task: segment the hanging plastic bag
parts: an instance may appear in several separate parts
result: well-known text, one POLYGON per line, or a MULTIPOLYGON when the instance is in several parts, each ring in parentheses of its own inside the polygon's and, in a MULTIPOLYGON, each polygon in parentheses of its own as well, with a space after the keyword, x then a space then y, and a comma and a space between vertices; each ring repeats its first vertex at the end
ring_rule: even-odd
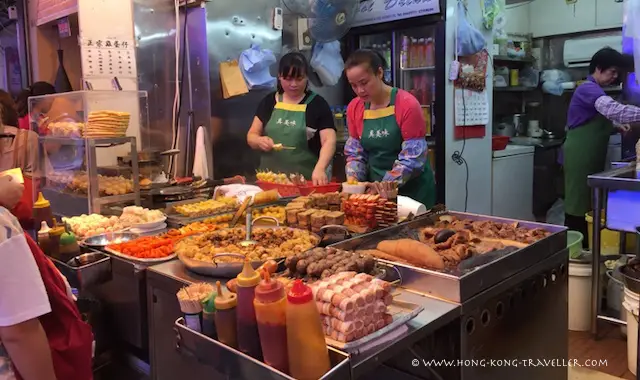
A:
POLYGON ((458 19, 457 34, 457 53, 461 56, 466 56, 476 54, 486 47, 486 42, 482 33, 469 22, 466 16, 466 10, 462 0, 459 0, 457 6, 458 19))
POLYGON ((333 86, 337 84, 342 75, 344 68, 344 62, 341 55, 339 40, 327 43, 315 43, 310 63, 311 66, 317 74, 321 81, 326 86, 333 86))
POLYGON ((251 48, 244 50, 240 56, 240 69, 249 89, 257 89, 255 88, 267 89, 274 88, 276 84, 276 79, 269 73, 269 67, 276 62, 275 56, 271 50, 265 49, 261 49, 259 45, 255 44, 252 44, 251 48))

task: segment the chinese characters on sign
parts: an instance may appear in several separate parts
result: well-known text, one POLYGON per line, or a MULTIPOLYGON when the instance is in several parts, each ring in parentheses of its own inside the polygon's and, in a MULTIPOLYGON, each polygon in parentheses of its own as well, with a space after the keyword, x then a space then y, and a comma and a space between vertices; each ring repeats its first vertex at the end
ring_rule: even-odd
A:
POLYGON ((136 77, 135 45, 132 40, 102 39, 98 38, 85 38, 82 43, 82 61, 83 75, 85 78, 98 77, 110 77, 127 78, 136 77))

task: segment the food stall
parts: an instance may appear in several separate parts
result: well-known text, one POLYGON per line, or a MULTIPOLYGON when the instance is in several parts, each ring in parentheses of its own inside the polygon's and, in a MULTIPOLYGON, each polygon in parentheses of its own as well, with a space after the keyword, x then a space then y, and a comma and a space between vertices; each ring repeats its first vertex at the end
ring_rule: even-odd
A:
POLYGON ((293 378, 284 370, 278 370, 218 340, 218 335, 191 325, 176 295, 186 286, 221 283, 225 295, 234 294, 245 282, 240 276, 259 276, 254 269, 263 268, 262 275, 290 291, 303 281, 313 290, 312 305, 323 341, 328 346, 330 367, 322 378, 373 378, 383 375, 403 379, 430 378, 465 379, 521 377, 526 379, 567 378, 565 367, 524 365, 523 360, 563 359, 567 357, 567 267, 566 230, 562 227, 448 211, 440 206, 416 217, 408 213, 395 184, 382 182, 369 185, 350 183, 313 186, 297 173, 258 173, 257 186, 231 183, 202 191, 203 181, 170 179, 162 188, 176 190, 177 198, 163 200, 161 208, 139 206, 140 192, 150 185, 142 173, 118 177, 122 183, 100 182, 101 169, 119 170, 113 154, 97 155, 90 149, 69 149, 76 159, 66 176, 50 168, 51 154, 64 145, 92 147, 102 138, 124 138, 123 112, 113 105, 108 114, 118 121, 102 123, 105 115, 83 118, 94 110, 64 114, 65 125, 51 124, 40 139, 43 167, 41 189, 57 192, 37 207, 50 208, 65 228, 40 231, 43 245, 83 298, 99 300, 106 328, 95 327, 99 354, 109 350, 136 356, 153 379, 200 378, 224 376, 235 378, 293 378), (67 208, 65 197, 77 198, 90 207, 86 212, 67 208), (94 202, 96 197, 110 196, 115 191, 133 195, 104 203, 94 202), (64 143, 51 145, 51 135, 60 129, 64 143), (456 361, 447 367, 429 363, 431 359, 456 361), (76 251, 65 248, 71 238, 80 246, 76 251), (50 245, 64 243, 65 249, 49 251, 50 245), (88 171, 85 182, 78 176, 88 171), (490 360, 509 360, 494 365, 490 360))

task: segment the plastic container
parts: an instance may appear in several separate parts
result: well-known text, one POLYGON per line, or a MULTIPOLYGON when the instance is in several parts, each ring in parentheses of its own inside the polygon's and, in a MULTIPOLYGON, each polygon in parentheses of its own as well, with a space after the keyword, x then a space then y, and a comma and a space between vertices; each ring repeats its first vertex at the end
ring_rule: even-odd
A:
MULTIPOLYGON (((613 231, 606 229, 602 229, 601 236, 601 255, 615 255, 619 254, 620 240, 619 232, 613 231)), ((584 215, 588 225, 588 244, 590 250, 592 249, 593 235, 593 212, 591 211, 584 215)), ((636 238, 635 234, 630 233, 626 233, 626 244, 625 251, 630 253, 635 252, 636 238)), ((602 220, 603 224, 604 220, 602 220)))
POLYGON ((330 369, 330 362, 324 334, 321 324, 320 318, 311 288, 305 285, 298 279, 294 283, 287 296, 287 309, 286 313, 287 325, 287 340, 290 375, 299 380, 318 380, 330 369))
POLYGON ((237 277, 237 337, 239 350, 248 355, 258 360, 262 361, 262 354, 254 305, 255 289, 260 281, 260 274, 253 269, 249 260, 245 260, 242 272, 237 277))
POLYGON ((637 375, 638 334, 638 324, 640 301, 640 295, 631 291, 625 287, 624 292, 624 300, 623 305, 626 311, 627 331, 627 349, 628 369, 633 375, 637 375))
POLYGON ((342 192, 350 194, 364 194, 366 190, 366 186, 367 187, 365 183, 351 184, 350 184, 346 182, 342 183, 342 192))
POLYGON ((236 294, 230 293, 226 296, 223 292, 220 281, 216 281, 217 293, 214 303, 216 310, 214 318, 217 335, 219 341, 231 347, 236 348, 238 347, 237 336, 237 326, 236 309, 238 300, 236 294))
POLYGON ((282 283, 271 278, 269 272, 265 270, 262 272, 263 279, 255 290, 254 306, 255 310, 264 362, 268 365, 284 373, 288 373, 289 369, 288 361, 286 317, 287 303, 284 287, 282 283))
POLYGON ((509 140, 509 136, 492 136, 492 149, 493 151, 504 150, 508 144, 509 140))
POLYGON ((567 246, 569 249, 569 256, 573 259, 577 258, 581 255, 582 251, 582 246, 583 236, 581 232, 569 230, 567 233, 567 246))
POLYGON ((592 281, 591 277, 592 273, 592 263, 574 263, 570 262, 569 265, 568 303, 569 307, 568 314, 568 328, 572 331, 588 331, 591 326, 591 307, 592 281))
POLYGON ((305 196, 311 194, 311 193, 320 194, 336 192, 340 190, 341 184, 334 181, 329 183, 325 185, 318 186, 314 186, 312 182, 308 181, 306 186, 299 186, 299 190, 301 195, 305 196))

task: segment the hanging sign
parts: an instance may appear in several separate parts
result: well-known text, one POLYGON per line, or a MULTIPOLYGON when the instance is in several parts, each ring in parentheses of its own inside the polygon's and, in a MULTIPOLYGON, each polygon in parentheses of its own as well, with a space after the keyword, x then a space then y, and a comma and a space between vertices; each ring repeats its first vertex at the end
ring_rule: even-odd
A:
POLYGON ((440 13, 439 0, 365 0, 360 2, 359 10, 351 26, 359 26, 375 24, 416 17, 440 13))

